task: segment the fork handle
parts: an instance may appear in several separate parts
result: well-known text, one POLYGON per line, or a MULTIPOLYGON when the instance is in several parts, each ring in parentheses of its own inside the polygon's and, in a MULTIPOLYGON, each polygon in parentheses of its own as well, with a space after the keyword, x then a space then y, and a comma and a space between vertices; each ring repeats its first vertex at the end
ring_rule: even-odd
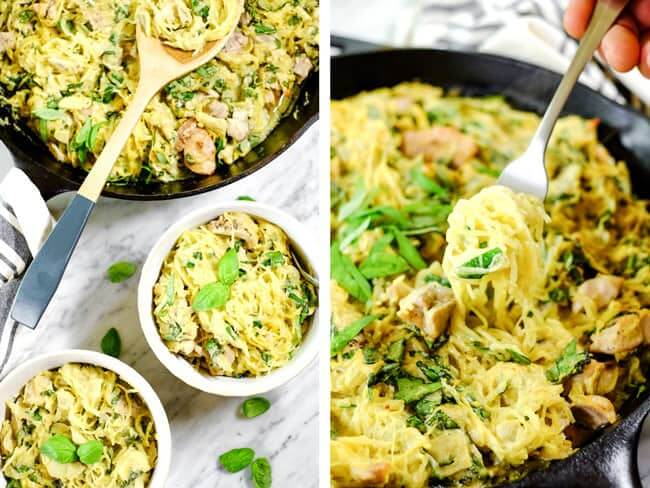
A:
POLYGON ((574 86, 587 63, 592 57, 606 33, 630 0, 597 0, 586 32, 582 38, 575 55, 568 69, 564 75, 540 123, 531 143, 531 147, 544 152, 555 124, 574 86))

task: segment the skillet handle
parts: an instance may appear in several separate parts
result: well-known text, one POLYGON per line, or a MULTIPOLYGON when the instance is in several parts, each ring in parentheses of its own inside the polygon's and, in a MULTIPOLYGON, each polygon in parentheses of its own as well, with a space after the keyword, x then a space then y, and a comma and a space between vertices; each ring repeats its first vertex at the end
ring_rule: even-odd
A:
POLYGON ((330 38, 330 42, 332 53, 332 55, 341 55, 380 51, 386 49, 386 47, 376 44, 343 36, 332 35, 330 38))
POLYGON ((599 437, 565 460, 552 463, 547 469, 535 472, 519 481, 509 485, 509 488, 555 488, 560 487, 583 488, 642 488, 637 461, 637 453, 639 437, 646 417, 650 411, 650 396, 628 414, 617 424, 609 428, 599 437))

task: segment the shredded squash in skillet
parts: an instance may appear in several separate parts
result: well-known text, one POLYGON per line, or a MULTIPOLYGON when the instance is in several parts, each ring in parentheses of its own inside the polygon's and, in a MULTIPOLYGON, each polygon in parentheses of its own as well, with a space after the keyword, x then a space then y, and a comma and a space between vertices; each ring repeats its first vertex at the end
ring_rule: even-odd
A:
POLYGON ((170 350, 191 362, 197 369, 216 375, 237 377, 263 375, 287 363, 300 345, 309 325, 309 319, 315 312, 316 293, 312 286, 303 279, 293 261, 287 235, 275 225, 243 213, 229 212, 205 225, 184 232, 179 238, 164 263, 154 290, 154 315, 161 336, 170 350), (234 270, 238 275, 230 285, 226 301, 204 310, 196 307, 197 297, 203 289, 223 281, 222 260, 229 251, 236 256, 234 270))
POLYGON ((60 368, 37 375, 28 382, 16 398, 8 401, 6 417, 0 430, 2 461, 2 471, 11 488, 64 487, 74 488, 91 487, 125 487, 142 488, 147 486, 157 458, 156 436, 152 416, 137 392, 111 372, 95 366, 75 364, 66 364, 60 368), (77 446, 93 440, 100 441, 104 448, 100 459, 92 464, 85 464, 80 461, 61 463, 42 453, 43 446, 53 435, 64 436, 77 446))
POLYGON ((136 12, 136 19, 140 22, 147 35, 160 39, 170 46, 187 51, 201 51, 208 42, 222 40, 237 22, 239 0, 207 0, 203 2, 180 0, 146 0, 139 3, 136 12))
POLYGON ((650 224, 647 202, 634 198, 625 163, 615 161, 597 139, 598 121, 569 116, 559 121, 546 156, 551 185, 544 208, 533 199, 494 185, 501 169, 524 150, 539 120, 536 115, 513 109, 499 97, 469 98, 446 95, 438 88, 419 83, 406 83, 332 102, 332 234, 331 469, 333 487, 375 486, 418 487, 439 485, 485 486, 513 480, 554 460, 567 457, 599 429, 615 421, 622 402, 645 391, 650 323, 650 224))
MULTIPOLYGON (((138 14, 154 33, 160 33, 170 44, 193 48, 221 32, 213 26, 221 20, 222 8, 235 0, 148 0, 142 3, 131 0, 0 0, 0 103, 11 115, 5 123, 22 120, 38 134, 57 160, 88 170, 100 153, 135 91, 139 76, 138 57, 135 41, 135 19, 138 14)), ((318 66, 318 0, 294 0, 279 2, 264 0, 247 0, 239 25, 218 57, 190 74, 171 83, 151 101, 116 163, 110 179, 113 184, 157 181, 166 182, 188 178, 195 173, 210 174, 234 162, 257 146, 290 110, 303 80, 318 66)))

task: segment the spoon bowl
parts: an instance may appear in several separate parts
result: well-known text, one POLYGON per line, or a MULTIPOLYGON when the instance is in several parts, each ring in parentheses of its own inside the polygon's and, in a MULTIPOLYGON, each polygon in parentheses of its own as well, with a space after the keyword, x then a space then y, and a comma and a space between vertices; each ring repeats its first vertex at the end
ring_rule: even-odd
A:
POLYGON ((221 51, 232 34, 244 9, 244 0, 238 0, 235 20, 223 38, 206 44, 203 49, 197 52, 183 51, 167 45, 159 39, 147 36, 138 22, 136 26, 136 37, 140 68, 140 76, 137 88, 119 123, 76 194, 27 270, 15 298, 11 313, 12 319, 32 329, 36 327, 58 287, 73 252, 89 217, 103 189, 115 163, 142 114, 153 97, 168 83, 193 71, 213 58, 221 51))

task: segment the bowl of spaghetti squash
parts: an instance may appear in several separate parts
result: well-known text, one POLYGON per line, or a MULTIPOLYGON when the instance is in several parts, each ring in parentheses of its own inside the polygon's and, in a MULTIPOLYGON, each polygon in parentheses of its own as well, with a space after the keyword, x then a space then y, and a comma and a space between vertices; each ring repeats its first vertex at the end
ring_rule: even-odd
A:
POLYGON ((314 247, 299 223, 285 213, 255 202, 235 202, 212 206, 193 212, 172 226, 155 245, 144 265, 138 290, 138 305, 141 325, 149 344, 161 362, 174 374, 191 386, 214 394, 240 396, 263 392, 281 385, 299 372, 317 355, 317 291, 300 272, 301 268, 315 273, 314 247))
POLYGON ((22 364, 7 375, 0 385, 0 416, 3 420, 0 429, 0 461, 3 469, 0 485, 9 487, 24 486, 163 487, 168 473, 171 457, 171 434, 165 411, 155 392, 142 376, 129 366, 115 358, 92 351, 66 350, 39 356, 22 364))

